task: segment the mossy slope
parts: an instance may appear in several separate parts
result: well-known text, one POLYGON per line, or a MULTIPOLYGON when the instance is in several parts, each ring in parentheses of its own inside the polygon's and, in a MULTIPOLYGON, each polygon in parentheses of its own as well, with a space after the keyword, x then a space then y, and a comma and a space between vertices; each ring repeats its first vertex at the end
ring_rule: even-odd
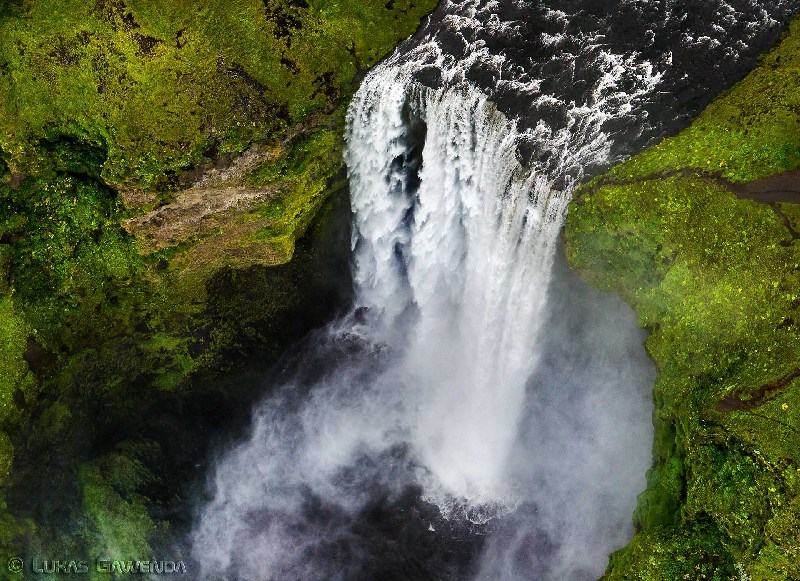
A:
POLYGON ((416 27, 422 15, 433 8, 434 2, 327 1, 315 0, 160 2, 145 0, 50 1, 8 0, 0 14, 0 116, 0 147, 9 154, 12 171, 32 171, 42 164, 40 141, 68 137, 103 147, 108 153, 100 168, 106 182, 116 187, 149 188, 169 180, 169 174, 201 161, 211 146, 225 152, 240 152, 250 141, 273 137, 317 111, 328 109, 353 90, 357 72, 371 66, 416 27))
POLYGON ((180 487, 155 477, 158 467, 180 465, 182 479, 205 450, 195 429, 203 421, 171 412, 185 406, 213 418, 239 409, 215 409, 239 396, 222 392, 220 377, 244 361, 261 360, 262 367, 335 308, 340 264, 332 265, 322 217, 332 192, 341 188, 343 114, 360 75, 414 30, 435 1, 205 0, 198 2, 0 0, 0 550, 0 554, 33 553, 141 558, 167 534, 169 507, 179 505, 180 487), (224 187, 265 193, 256 204, 219 217, 180 239, 151 248, 122 225, 175 202, 202 182, 219 196, 222 186, 204 179, 235 164, 250 151, 276 151, 224 187))
POLYGON ((800 326, 800 243, 791 225, 800 206, 737 199, 734 184, 800 168, 800 21, 795 20, 784 39, 747 78, 712 104, 688 129, 618 166, 578 191, 566 222, 567 253, 571 265, 594 286, 619 293, 635 308, 641 324, 652 332, 645 345, 660 371, 654 388, 655 426, 654 465, 634 516, 637 532, 630 545, 613 555, 605 578, 656 581, 685 579, 754 580, 800 579, 800 326))

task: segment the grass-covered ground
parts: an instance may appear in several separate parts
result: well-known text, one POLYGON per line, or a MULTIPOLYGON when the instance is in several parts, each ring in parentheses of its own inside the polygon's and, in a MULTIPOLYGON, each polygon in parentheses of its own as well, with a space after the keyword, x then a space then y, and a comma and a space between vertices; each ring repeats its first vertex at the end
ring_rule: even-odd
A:
POLYGON ((180 489, 157 473, 170 468, 173 480, 187 478, 208 434, 192 431, 225 420, 237 397, 219 377, 257 354, 264 366, 335 306, 339 272, 329 256, 341 242, 327 239, 326 205, 340 171, 344 110, 361 74, 414 30, 435 1, 201 0, 197 2, 0 0, 0 564, 8 553, 146 558, 151 547, 169 538, 169 508, 180 505, 180 489), (179 243, 151 250, 122 225, 173 200, 211 168, 224 168, 253 146, 278 153, 237 180, 236 188, 278 192, 267 201, 179 243))
POLYGON ((605 579, 655 581, 687 579, 771 581, 800 578, 800 311, 800 243, 794 230, 800 206, 792 203, 763 203, 735 197, 736 184, 800 168, 800 22, 796 19, 780 45, 744 80, 713 103, 688 129, 626 162, 579 190, 565 224, 569 263, 593 286, 618 293, 635 308, 641 324, 652 332, 645 345, 660 371, 654 388, 655 426, 654 465, 634 516, 637 533, 629 545, 612 556, 605 579))
POLYGON ((150 188, 168 181, 171 174, 201 161, 210 148, 231 153, 240 151, 252 140, 273 137, 317 111, 330 108, 352 91, 357 73, 371 66, 417 26, 421 16, 432 8, 433 2, 401 0, 394 2, 365 1, 283 0, 264 2, 256 0, 200 0, 192 3, 143 0, 51 1, 41 0, 4 0, 0 5, 0 120, 0 145, 15 171, 27 171, 41 167, 41 140, 76 140, 102 148, 105 158, 100 168, 106 182, 117 187, 150 188))

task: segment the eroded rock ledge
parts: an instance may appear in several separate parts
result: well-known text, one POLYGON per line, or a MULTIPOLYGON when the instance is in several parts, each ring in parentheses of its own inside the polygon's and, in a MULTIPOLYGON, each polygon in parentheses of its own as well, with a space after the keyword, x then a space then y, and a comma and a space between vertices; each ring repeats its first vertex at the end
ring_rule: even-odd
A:
MULTIPOLYGON (((174 194, 172 201, 135 217, 124 220, 122 224, 125 230, 136 237, 140 251, 145 255, 182 245, 195 245, 193 253, 195 259, 209 260, 216 254, 220 259, 241 257, 248 252, 254 252, 253 262, 282 263, 291 258, 291 247, 276 250, 277 243, 262 246, 261 250, 252 247, 255 243, 248 244, 248 240, 264 229, 275 226, 276 220, 269 217, 269 211, 256 216, 258 209, 268 208, 270 203, 280 201, 291 185, 280 181, 260 188, 246 187, 246 178, 262 165, 286 156, 285 148, 254 145, 239 156, 227 167, 219 168, 213 167, 202 174, 192 186, 174 194)), ((127 201, 133 204, 140 199, 127 201)))

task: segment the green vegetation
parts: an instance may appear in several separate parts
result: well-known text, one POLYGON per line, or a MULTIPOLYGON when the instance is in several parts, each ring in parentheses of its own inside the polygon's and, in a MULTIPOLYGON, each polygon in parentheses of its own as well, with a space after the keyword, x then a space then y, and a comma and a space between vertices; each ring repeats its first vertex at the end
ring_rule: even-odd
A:
POLYGON ((323 193, 338 172, 344 144, 341 135, 331 130, 321 130, 314 133, 297 137, 289 155, 267 162, 259 167, 248 178, 249 185, 256 187, 266 187, 280 182, 286 188, 283 194, 261 210, 264 217, 270 219, 270 228, 260 231, 257 235, 280 238, 286 236, 294 240, 298 232, 304 232, 320 204, 324 199, 323 193))
POLYGON ((732 184, 800 168, 800 95, 793 89, 800 78, 800 21, 795 20, 780 46, 764 57, 756 70, 702 113, 689 129, 618 166, 578 191, 566 223, 567 251, 571 265, 593 286, 618 293, 635 308, 641 325, 652 331, 645 345, 660 371, 654 389, 654 464, 634 516, 637 533, 630 545, 613 555, 605 578, 662 581, 666 579, 753 580, 800 579, 800 301, 800 250, 793 227, 799 214, 797 204, 769 204, 736 198, 732 184))
POLYGON ((0 16, 0 118, 0 148, 7 152, 12 170, 27 173, 43 166, 41 140, 69 138, 106 150, 101 169, 106 182, 118 188, 148 188, 169 183, 169 174, 203 160, 203 154, 214 145, 224 152, 239 152, 251 141, 273 137, 317 111, 329 110, 352 91, 356 74, 374 64, 413 29, 434 3, 402 0, 390 4, 380 1, 279 0, 274 2, 201 0, 193 3, 134 0, 65 1, 8 0, 0 16))
POLYGON ((154 477, 170 461, 144 439, 181 442, 184 448, 170 452, 185 477, 204 450, 193 418, 183 418, 172 410, 226 404, 234 414, 236 395, 219 379, 234 367, 257 357, 263 367, 330 311, 339 273, 324 217, 331 211, 330 195, 341 187, 343 115, 359 76, 411 33, 435 1, 203 0, 199 2, 0 0, 0 495, 0 557, 28 552, 136 558, 167 538, 169 527, 156 503, 180 502, 179 489, 154 477), (223 186, 203 185, 204 191, 266 192, 263 202, 198 228, 190 237, 151 248, 126 223, 177 199, 208 171, 233 167, 253 148, 276 153, 223 186))
POLYGON ((151 483, 156 478, 138 458, 153 454, 154 445, 133 445, 126 443, 121 449, 82 466, 80 472, 83 494, 83 509, 91 525, 81 532, 87 537, 94 554, 101 558, 112 559, 116 556, 127 554, 129 559, 147 560, 152 551, 147 541, 157 529, 147 511, 148 499, 136 492, 151 483))

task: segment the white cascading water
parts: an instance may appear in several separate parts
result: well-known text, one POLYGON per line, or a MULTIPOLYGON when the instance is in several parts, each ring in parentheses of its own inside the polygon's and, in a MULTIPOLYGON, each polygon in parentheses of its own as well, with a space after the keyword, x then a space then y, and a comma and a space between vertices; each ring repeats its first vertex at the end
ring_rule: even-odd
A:
POLYGON ((460 68, 450 68, 433 42, 396 61, 389 60, 369 73, 350 108, 347 153, 354 221, 355 276, 359 317, 331 326, 331 335, 355 336, 389 358, 378 372, 366 372, 357 365, 343 365, 320 382, 300 405, 294 401, 293 386, 287 386, 258 409, 250 439, 226 454, 216 472, 215 497, 204 509, 194 536, 195 553, 209 572, 226 572, 234 578, 323 580, 349 579, 346 570, 331 571, 313 556, 319 540, 347 536, 344 523, 310 524, 307 515, 308 496, 324 499, 352 516, 370 499, 369 486, 379 483, 397 492, 407 485, 421 485, 424 499, 437 505, 444 516, 482 523, 509 511, 520 501, 507 468, 525 398, 526 383, 537 362, 537 346, 552 260, 572 188, 586 166, 605 162, 610 148, 600 124, 659 82, 646 63, 636 65, 638 91, 615 93, 613 79, 632 73, 625 60, 605 53, 597 65, 606 68, 588 103, 572 106, 568 126, 553 130, 543 123, 525 137, 543 142, 554 154, 546 166, 523 167, 517 159, 518 130, 478 91, 459 79, 460 68), (440 90, 416 85, 411 78, 419 63, 414 57, 436 64, 450 76, 440 90), (385 458, 400 445, 407 451, 397 467, 385 458))
MULTIPOLYGON (((567 15, 550 10, 545 18, 563 25, 564 34, 542 34, 544 46, 580 41, 596 75, 578 103, 540 92, 542 80, 527 78, 524 71, 497 82, 541 107, 556 103, 566 113, 557 128, 542 121, 526 132, 505 116, 466 77, 475 64, 503 72, 504 58, 465 32, 507 27, 509 35, 518 34, 515 23, 502 23, 494 13, 497 2, 447 3, 441 27, 463 32, 464 51, 458 59, 448 56, 432 37, 407 52, 398 51, 368 74, 349 109, 346 157, 354 218, 355 307, 351 315, 329 326, 320 341, 341 355, 308 392, 290 380, 257 408, 250 437, 223 455, 213 475, 212 500, 201 510, 192 538, 194 556, 203 567, 202 579, 352 581, 365 557, 351 526, 377 493, 394 499, 411 486, 445 518, 480 525, 531 502, 547 524, 539 526, 562 545, 551 550, 561 562, 550 571, 517 571, 502 547, 486 557, 477 575, 483 579, 573 579, 603 572, 603 557, 622 543, 648 460, 650 431, 646 397, 635 398, 609 389, 571 402, 577 410, 557 409, 555 415, 534 417, 546 402, 530 402, 529 380, 539 364, 540 344, 547 338, 548 290, 559 234, 572 191, 587 169, 608 163, 613 139, 602 130, 610 120, 630 119, 662 79, 656 68, 635 53, 617 54, 603 46, 602 34, 570 39, 567 15), (523 167, 516 151, 523 141, 546 153, 523 167), (414 81, 421 69, 437 70, 434 89, 414 81), (528 433, 543 449, 527 450, 519 429, 524 420, 528 433)), ((598 361, 596 380, 612 387, 625 374, 607 361, 598 361)), ((531 537, 521 527, 511 545, 526 548, 531 537)), ((566 68, 574 57, 564 50, 557 56, 566 68)))
POLYGON ((515 156, 515 132, 513 126, 475 91, 420 91, 390 70, 367 83, 351 109, 351 137, 347 157, 352 186, 357 242, 357 281, 362 304, 382 316, 382 324, 394 328, 396 318, 411 309, 415 320, 403 340, 406 349, 397 367, 404 375, 405 401, 414 403, 402 420, 403 430, 422 464, 429 470, 426 488, 440 505, 446 497, 493 503, 513 497, 504 478, 505 453, 514 439, 524 396, 525 382, 535 364, 535 337, 553 248, 569 196, 551 190, 545 178, 523 171, 515 156), (421 123, 425 129, 416 191, 404 191, 416 169, 395 164, 412 137, 406 134, 421 123), (417 118, 403 120, 404 112, 417 118))
POLYGON ((571 108, 568 125, 553 131, 543 123, 524 137, 542 142, 554 155, 546 165, 523 167, 517 159, 518 131, 479 91, 459 79, 465 63, 450 68, 434 43, 417 47, 413 58, 384 64, 369 75, 350 107, 347 159, 355 224, 354 242, 358 303, 379 315, 380 327, 403 329, 403 336, 387 339, 405 351, 390 373, 402 378, 404 415, 396 421, 424 468, 425 496, 447 514, 459 506, 479 521, 514 505, 517 501, 506 465, 524 403, 526 383, 537 363, 537 345, 554 252, 572 190, 585 168, 607 162, 610 143, 599 127, 613 115, 627 112, 630 104, 653 88, 659 79, 648 66, 605 53, 598 65, 607 69, 592 94, 592 102, 571 108), (442 89, 419 87, 411 79, 421 62, 433 62, 448 76, 442 89), (615 90, 620 77, 630 75, 634 68, 640 85, 623 96, 615 90), (413 311, 413 325, 397 325, 396 318, 413 311))

